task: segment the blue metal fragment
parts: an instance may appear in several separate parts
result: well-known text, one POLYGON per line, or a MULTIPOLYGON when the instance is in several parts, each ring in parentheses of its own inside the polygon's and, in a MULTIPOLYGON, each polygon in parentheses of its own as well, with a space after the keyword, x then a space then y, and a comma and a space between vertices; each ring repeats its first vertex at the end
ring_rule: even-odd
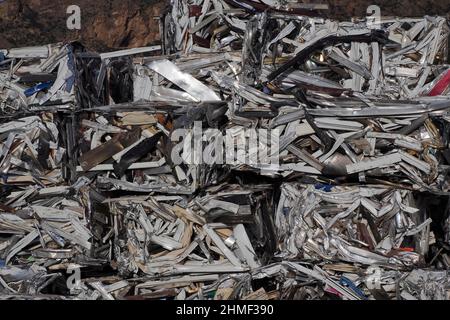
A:
POLYGON ((51 87, 53 83, 54 82, 51 81, 47 82, 41 83, 35 86, 24 91, 25 96, 28 97, 33 95, 34 94, 43 90, 45 90, 51 87))

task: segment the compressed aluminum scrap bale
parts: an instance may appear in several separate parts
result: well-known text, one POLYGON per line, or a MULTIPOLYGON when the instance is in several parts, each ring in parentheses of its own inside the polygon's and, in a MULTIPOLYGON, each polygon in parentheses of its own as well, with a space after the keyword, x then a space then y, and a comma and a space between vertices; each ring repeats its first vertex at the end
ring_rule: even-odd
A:
POLYGON ((36 111, 50 109, 73 109, 75 106, 75 69, 73 52, 75 47, 71 45, 50 45, 46 46, 0 50, 4 58, 0 63, 0 95, 1 103, 0 108, 1 114, 21 114, 36 111))
POLYGON ((402 268, 409 265, 423 264, 425 255, 428 251, 428 240, 430 236, 430 227, 431 219, 424 217, 420 210, 415 207, 412 192, 404 190, 395 190, 379 187, 347 187, 320 185, 306 185, 286 183, 282 185, 282 190, 275 220, 279 247, 279 255, 285 257, 300 257, 306 261, 343 261, 367 265, 376 265, 402 268))
POLYGON ((120 198, 108 200, 112 212, 124 217, 124 221, 118 221, 114 229, 117 230, 119 239, 115 248, 119 267, 122 273, 137 273, 138 269, 149 275, 169 276, 181 274, 210 274, 211 280, 217 280, 217 274, 241 272, 259 267, 262 260, 268 260, 268 248, 274 241, 266 236, 274 231, 272 222, 265 217, 265 209, 255 205, 255 201, 268 196, 268 192, 264 190, 257 192, 239 189, 235 186, 227 186, 215 194, 187 202, 187 198, 180 196, 156 196, 135 198, 120 198), (234 204, 228 199, 240 199, 240 205, 234 204))
POLYGON ((6 188, 13 188, 17 189, 23 186, 31 185, 50 186, 55 186, 63 182, 62 169, 64 159, 66 155, 66 149, 60 135, 58 127, 61 120, 57 115, 50 113, 41 113, 41 114, 15 119, 8 119, 12 121, 0 123, 0 132, 2 139, 2 144, 0 166, 1 166, 2 178, 1 184, 6 188))
MULTIPOLYGON (((357 107, 341 109, 347 103, 358 103, 356 99, 351 98, 339 100, 321 96, 310 96, 311 101, 317 102, 321 107, 305 106, 286 96, 274 97, 222 74, 217 71, 224 64, 225 58, 215 66, 209 68, 211 77, 202 79, 217 90, 208 92, 214 100, 217 95, 214 91, 220 91, 226 100, 232 99, 228 104, 229 111, 226 115, 231 122, 225 129, 242 130, 249 126, 259 129, 276 129, 280 131, 281 164, 274 174, 288 174, 292 172, 303 172, 312 174, 332 176, 350 176, 357 173, 359 181, 363 182, 370 178, 381 177, 397 184, 404 183, 407 178, 411 188, 418 190, 447 191, 445 166, 439 164, 445 161, 446 154, 442 152, 445 148, 446 138, 440 135, 439 126, 444 130, 448 126, 446 118, 441 116, 450 103, 448 98, 442 97, 438 100, 424 99, 409 103, 400 103, 385 108, 385 102, 373 102, 371 107, 363 108, 357 107), (276 112, 268 105, 284 105, 276 112), (259 117, 268 118, 265 122, 256 120, 259 117), (321 106, 333 106, 328 109, 321 106), (244 105, 240 102, 248 100, 244 105)), ((192 104, 194 99, 209 101, 209 97, 193 96, 193 91, 186 87, 183 91, 164 88, 160 83, 157 87, 153 86, 147 93, 135 92, 135 107, 145 102, 141 100, 192 104)), ((171 116, 176 118, 176 126, 192 127, 192 122, 200 119, 203 108, 196 111, 179 105, 171 116)), ((207 113, 208 126, 216 128, 217 124, 210 123, 215 111, 219 118, 223 104, 217 104, 216 112, 212 104, 207 113)), ((135 87, 148 89, 141 81, 153 83, 157 75, 153 74, 144 78, 136 76, 135 87)), ((174 82, 180 81, 187 73, 180 72, 179 77, 172 78, 174 82)), ((171 63, 165 60, 164 65, 174 68, 177 62, 171 63)), ((201 90, 203 83, 198 82, 198 89, 201 90)), ((140 71, 149 70, 140 65, 140 71)))
POLYGON ((24 188, 24 191, 11 193, 14 197, 8 204, 3 206, 0 216, 1 250, 1 261, 3 265, 0 272, 3 279, 3 288, 17 294, 39 294, 50 284, 64 276, 58 270, 66 270, 69 263, 77 261, 85 263, 91 259, 90 263, 101 263, 103 261, 100 256, 96 262, 94 250, 98 246, 93 244, 93 234, 87 226, 90 219, 89 213, 84 204, 88 195, 85 183, 81 180, 80 183, 71 187, 67 186, 41 187, 31 186, 24 188))
POLYGON ((240 78, 245 82, 271 80, 283 74, 279 80, 285 88, 294 84, 326 92, 361 91, 369 95, 384 96, 394 99, 409 99, 424 95, 442 95, 448 87, 448 67, 444 66, 447 52, 448 25, 445 19, 440 17, 382 19, 376 24, 369 19, 352 22, 339 22, 319 17, 310 17, 318 12, 291 8, 277 8, 251 1, 219 1, 172 1, 171 11, 163 17, 162 27, 164 53, 168 54, 176 52, 193 53, 204 53, 220 51, 231 52, 242 50, 244 69, 240 78), (295 64, 302 67, 298 70, 288 70, 295 64))

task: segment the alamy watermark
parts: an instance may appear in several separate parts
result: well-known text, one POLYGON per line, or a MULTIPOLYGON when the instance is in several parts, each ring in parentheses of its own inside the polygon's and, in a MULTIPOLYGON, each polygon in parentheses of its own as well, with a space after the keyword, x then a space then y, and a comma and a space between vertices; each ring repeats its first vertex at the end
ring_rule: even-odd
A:
POLYGON ((69 290, 76 290, 81 288, 81 271, 79 266, 74 264, 70 264, 67 269, 66 271, 70 276, 68 277, 66 281, 66 285, 69 290))
POLYGON ((375 5, 371 5, 367 7, 366 12, 367 15, 366 18, 367 27, 370 29, 379 29, 381 26, 381 10, 379 6, 375 5))
POLYGON ((171 141, 177 143, 173 148, 171 156, 172 162, 176 165, 184 164, 195 165, 205 164, 209 165, 218 164, 228 164, 233 165, 246 164, 251 166, 268 165, 278 165, 279 161, 280 130, 276 129, 262 129, 238 127, 234 127, 227 129, 223 132, 217 129, 209 128, 203 131, 202 122, 196 120, 192 129, 177 129, 172 132, 171 137, 171 141))
POLYGON ((66 25, 69 30, 80 30, 81 28, 81 10, 79 6, 77 5, 71 5, 67 7, 66 12, 66 13, 70 15, 67 19, 66 21, 66 25))

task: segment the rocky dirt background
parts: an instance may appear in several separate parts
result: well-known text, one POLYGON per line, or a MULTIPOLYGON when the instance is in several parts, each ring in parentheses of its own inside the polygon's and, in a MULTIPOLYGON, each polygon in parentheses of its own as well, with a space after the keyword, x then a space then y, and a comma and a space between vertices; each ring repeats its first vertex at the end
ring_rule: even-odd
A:
MULTIPOLYGON (((51 43, 65 41, 79 40, 91 49, 102 51, 115 49, 149 45, 157 42, 159 33, 157 17, 166 4, 164 0, 32 0, 0 0, 0 48, 16 47, 51 43), (66 12, 67 6, 76 4, 81 7, 81 31, 71 31, 66 28, 66 20, 69 15, 66 12)), ((383 16, 397 16, 450 15, 450 0, 428 0, 420 1, 401 0, 397 1, 383 0, 306 0, 305 3, 328 3, 330 8, 327 13, 330 17, 338 19, 349 19, 355 16, 360 17, 365 15, 366 9, 371 4, 379 5, 383 16)))

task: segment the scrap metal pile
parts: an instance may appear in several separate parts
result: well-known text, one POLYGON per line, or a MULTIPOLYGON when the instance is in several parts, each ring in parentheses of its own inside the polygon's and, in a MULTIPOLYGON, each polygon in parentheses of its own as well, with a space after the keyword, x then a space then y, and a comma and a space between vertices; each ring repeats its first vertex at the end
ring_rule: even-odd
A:
POLYGON ((351 299, 450 299, 450 201, 450 148, 450 72, 448 48, 449 24, 443 17, 403 18, 341 22, 325 19, 321 6, 284 2, 242 0, 173 0, 161 18, 161 45, 98 54, 88 51, 80 43, 0 50, 0 299, 217 299, 351 299))

